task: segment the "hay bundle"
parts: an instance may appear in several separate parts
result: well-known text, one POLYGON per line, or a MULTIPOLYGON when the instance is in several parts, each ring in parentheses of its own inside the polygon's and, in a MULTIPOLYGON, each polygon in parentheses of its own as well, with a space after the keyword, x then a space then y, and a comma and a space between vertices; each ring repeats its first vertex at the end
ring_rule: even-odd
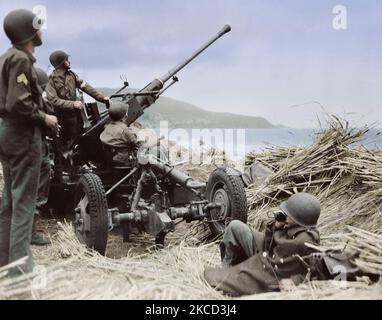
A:
MULTIPOLYGON (((272 218, 280 203, 296 192, 306 191, 315 195, 320 199, 322 206, 322 212, 319 222, 319 230, 322 235, 336 234, 344 231, 347 225, 355 226, 378 234, 382 234, 382 152, 378 150, 369 150, 361 145, 357 146, 370 129, 366 128, 357 130, 349 128, 348 124, 336 118, 331 118, 328 122, 328 128, 317 134, 316 139, 313 144, 307 147, 275 147, 264 153, 251 153, 247 155, 246 165, 250 166, 255 160, 274 171, 274 172, 261 187, 251 187, 247 189, 247 195, 249 207, 248 223, 255 228, 261 230, 267 221, 272 218)), ((210 232, 206 223, 196 223, 185 235, 186 242, 191 245, 206 241, 209 237, 210 232)))
POLYGON ((351 129, 345 124, 336 119, 331 122, 329 128, 320 134, 312 145, 306 148, 276 148, 265 154, 249 154, 247 158, 247 164, 251 164, 255 159, 276 172, 269 177, 265 185, 260 189, 251 188, 247 191, 250 211, 249 222, 256 227, 261 228, 264 222, 272 213, 280 203, 296 192, 306 191, 316 195, 322 203, 322 214, 319 221, 319 228, 322 234, 335 233, 344 229, 346 225, 351 225, 382 234, 382 152, 378 150, 369 150, 362 146, 355 147, 354 143, 359 143, 368 129, 355 130, 351 129))

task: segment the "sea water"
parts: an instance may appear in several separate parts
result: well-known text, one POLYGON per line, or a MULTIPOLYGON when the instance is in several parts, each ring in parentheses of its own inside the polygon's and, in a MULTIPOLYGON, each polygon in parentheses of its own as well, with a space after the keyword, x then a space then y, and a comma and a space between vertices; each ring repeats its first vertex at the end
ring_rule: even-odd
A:
MULTIPOLYGON (((308 128, 278 128, 262 129, 254 128, 240 129, 236 128, 232 129, 209 129, 169 128, 166 137, 185 147, 194 149, 198 148, 202 145, 203 149, 207 149, 212 148, 228 150, 237 149, 239 146, 245 153, 252 152, 263 152, 277 146, 285 147, 298 146, 304 147, 310 145, 316 140, 317 136, 323 130, 308 128)), ((382 149, 382 129, 370 129, 357 145, 361 144, 370 149, 382 149)), ((157 129, 154 130, 159 134, 167 133, 157 129)))

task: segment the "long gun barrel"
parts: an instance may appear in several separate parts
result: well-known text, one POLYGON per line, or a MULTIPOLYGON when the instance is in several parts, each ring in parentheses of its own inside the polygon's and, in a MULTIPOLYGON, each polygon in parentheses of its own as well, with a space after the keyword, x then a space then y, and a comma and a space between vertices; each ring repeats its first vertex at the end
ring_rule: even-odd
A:
POLYGON ((225 34, 231 31, 231 27, 229 25, 225 25, 219 32, 202 46, 197 50, 190 55, 190 57, 186 59, 168 72, 159 79, 163 82, 169 81, 168 80, 170 79, 175 75, 182 69, 199 55, 217 40, 225 34))
MULTIPOLYGON (((231 28, 229 25, 225 25, 219 32, 198 49, 194 52, 186 59, 180 63, 175 67, 159 78, 155 79, 143 89, 138 92, 145 93, 156 92, 162 89, 164 85, 167 81, 173 77, 182 69, 187 65, 216 41, 226 33, 230 32, 231 28)), ((158 96, 153 97, 150 95, 145 96, 139 96, 137 99, 142 109, 145 109, 154 103, 158 96)))
MULTIPOLYGON (((231 27, 229 25, 225 25, 219 32, 193 53, 186 59, 180 63, 161 77, 155 79, 137 93, 135 94, 128 94, 125 96, 123 101, 129 105, 128 116, 126 122, 129 126, 132 123, 143 114, 143 110, 152 105, 158 98, 163 91, 160 91, 168 80, 172 78, 182 69, 222 36, 231 31, 231 27)), ((82 135, 86 136, 100 128, 109 120, 108 114, 88 131, 82 135)))

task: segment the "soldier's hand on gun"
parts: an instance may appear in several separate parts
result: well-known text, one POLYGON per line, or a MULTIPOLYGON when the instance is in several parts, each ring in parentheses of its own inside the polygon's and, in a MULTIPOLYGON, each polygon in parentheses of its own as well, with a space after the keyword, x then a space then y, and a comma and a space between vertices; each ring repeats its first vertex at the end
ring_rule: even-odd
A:
POLYGON ((52 129, 57 130, 59 128, 58 121, 57 117, 53 115, 45 115, 45 122, 46 126, 52 129))
POLYGON ((82 109, 84 106, 83 102, 79 101, 75 101, 74 104, 74 108, 77 109, 82 109))
POLYGON ((110 98, 108 97, 104 97, 104 101, 103 101, 109 108, 110 104, 110 98))

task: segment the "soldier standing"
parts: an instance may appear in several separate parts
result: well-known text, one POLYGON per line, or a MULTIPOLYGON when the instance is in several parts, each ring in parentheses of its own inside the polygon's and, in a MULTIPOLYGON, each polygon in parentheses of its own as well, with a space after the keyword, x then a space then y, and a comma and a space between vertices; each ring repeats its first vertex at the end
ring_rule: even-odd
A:
MULTIPOLYGON (((34 245, 42 246, 50 244, 50 241, 46 239, 42 236, 37 228, 37 222, 42 211, 44 206, 47 204, 49 195, 50 185, 51 164, 49 142, 46 137, 54 138, 57 136, 57 132, 53 130, 43 130, 42 139, 42 158, 38 191, 36 210, 34 218, 31 241, 31 244, 34 245)), ((48 100, 46 99, 46 95, 45 91, 49 80, 48 76, 45 71, 39 68, 35 68, 37 75, 38 84, 44 92, 43 93, 43 104, 44 108, 43 111, 47 114, 54 114, 54 111, 48 100)))
POLYGON ((78 134, 81 128, 78 126, 80 125, 78 108, 80 111, 84 106, 83 102, 77 101, 76 89, 80 89, 91 96, 98 101, 108 104, 110 99, 97 91, 87 83, 79 78, 70 68, 69 55, 62 51, 55 51, 50 56, 50 61, 55 69, 50 76, 46 91, 48 100, 53 106, 61 126, 60 137, 61 151, 64 153, 70 150, 75 138, 78 134))
POLYGON ((33 66, 35 59, 33 55, 35 47, 42 45, 40 28, 42 23, 37 16, 30 11, 22 9, 11 11, 4 19, 4 30, 7 36, 11 41, 13 46, 0 57, 0 116, 2 120, 0 127, 0 159, 2 164, 4 177, 4 186, 0 214, 0 267, 27 256, 26 262, 18 267, 10 270, 10 275, 16 275, 22 272, 32 272, 34 264, 30 246, 33 218, 35 211, 38 185, 40 173, 41 155, 42 127, 56 128, 57 124, 57 117, 43 113, 41 90, 37 83, 37 75, 33 66))

